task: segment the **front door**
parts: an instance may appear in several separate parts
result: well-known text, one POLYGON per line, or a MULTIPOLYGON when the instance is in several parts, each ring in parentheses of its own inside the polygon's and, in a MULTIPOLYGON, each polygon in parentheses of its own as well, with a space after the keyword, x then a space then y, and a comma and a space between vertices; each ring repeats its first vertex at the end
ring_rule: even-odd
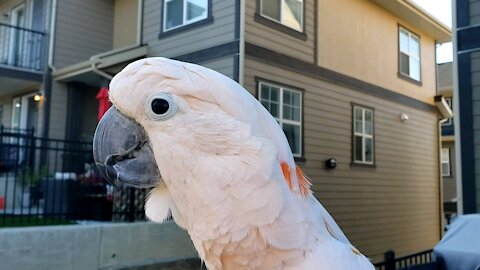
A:
POLYGON ((25 131, 26 129, 30 130, 33 128, 38 135, 37 129, 38 131, 39 102, 35 101, 34 98, 35 94, 30 94, 23 96, 14 98, 12 106, 12 121, 11 128, 25 131))

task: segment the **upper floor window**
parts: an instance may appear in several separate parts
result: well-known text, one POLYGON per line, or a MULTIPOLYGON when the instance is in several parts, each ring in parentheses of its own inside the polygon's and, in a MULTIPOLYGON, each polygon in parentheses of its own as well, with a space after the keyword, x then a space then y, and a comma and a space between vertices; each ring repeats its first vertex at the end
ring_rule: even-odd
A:
POLYGON ((450 161, 450 149, 448 148, 442 148, 441 153, 441 164, 442 176, 451 176, 450 161))
POLYGON ((272 84, 264 82, 259 82, 259 99, 263 106, 268 110, 281 126, 286 136, 291 148, 292 152, 295 157, 301 157, 303 153, 302 152, 302 91, 295 90, 272 84))
POLYGON ((354 128, 353 141, 353 164, 361 164, 374 165, 374 119, 373 110, 363 107, 355 105, 353 107, 353 124, 354 128))
POLYGON ((184 26, 207 18, 208 14, 208 0, 164 0, 163 29, 164 32, 184 26))
POLYGON ((420 45, 420 38, 414 34, 402 27, 399 27, 399 71, 401 75, 404 75, 416 81, 421 82, 421 76, 420 45))
POLYGON ((303 31, 303 0, 261 0, 261 6, 260 11, 261 15, 270 19, 278 22, 286 26, 294 29, 298 31, 303 31))

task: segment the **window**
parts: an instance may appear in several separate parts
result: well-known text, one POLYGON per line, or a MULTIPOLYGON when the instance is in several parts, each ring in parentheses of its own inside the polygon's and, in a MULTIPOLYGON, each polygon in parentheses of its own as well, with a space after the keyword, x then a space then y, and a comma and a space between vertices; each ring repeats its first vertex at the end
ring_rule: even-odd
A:
POLYGON ((442 176, 451 176, 450 163, 450 149, 448 148, 442 148, 441 155, 441 162, 442 176))
POLYGON ((261 0, 261 4, 260 11, 261 15, 265 17, 280 23, 286 26, 294 29, 298 31, 303 31, 303 0, 261 0))
MULTIPOLYGON (((448 97, 446 98, 445 99, 445 100, 448 105, 453 112, 452 101, 452 97, 448 97)), ((448 120, 446 122, 442 123, 442 126, 451 126, 453 122, 453 119, 452 118, 448 118, 448 120)))
POLYGON ((259 82, 259 99, 263 106, 268 110, 281 126, 289 142, 292 152, 295 157, 301 157, 302 155, 302 96, 302 92, 284 87, 263 82, 259 82))
POLYGON ((353 163, 358 164, 363 164, 374 165, 374 134, 373 136, 374 127, 373 110, 365 108, 360 106, 354 105, 353 108, 353 124, 354 128, 353 141, 353 163))
POLYGON ((202 20, 207 18, 208 14, 208 0, 164 0, 164 9, 163 20, 164 24, 163 30, 167 31, 202 20))
POLYGON ((400 74, 407 76, 412 79, 417 81, 421 81, 421 74, 420 69, 421 65, 420 58, 420 38, 416 35, 410 32, 401 26, 399 29, 399 69, 400 74))

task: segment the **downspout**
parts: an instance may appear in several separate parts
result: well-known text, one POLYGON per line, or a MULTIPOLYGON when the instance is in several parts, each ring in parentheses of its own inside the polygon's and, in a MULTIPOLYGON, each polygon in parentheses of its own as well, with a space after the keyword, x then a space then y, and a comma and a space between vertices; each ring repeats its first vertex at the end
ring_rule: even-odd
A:
MULTIPOLYGON (((439 236, 441 240, 444 230, 444 217, 443 194, 443 178, 441 162, 442 162, 441 156, 442 148, 442 123, 445 123, 449 118, 439 118, 437 126, 437 145, 438 143, 437 152, 437 168, 439 188, 439 220, 440 227, 439 230, 439 236)), ((439 95, 438 78, 437 50, 438 43, 435 40, 434 48, 434 52, 435 58, 434 56, 435 74, 435 89, 436 95, 439 95)))
POLYGON ((454 131, 455 153, 455 162, 456 168, 455 173, 457 193, 457 215, 463 215, 463 196, 462 189, 463 191, 462 169, 461 164, 462 164, 460 132, 461 132, 460 125, 460 118, 459 97, 458 66, 458 62, 457 29, 457 20, 456 1, 452 1, 452 29, 453 37, 452 35, 453 55, 452 71, 453 95, 453 104, 454 118, 454 131))
POLYGON ((52 89, 52 70, 55 70, 53 63, 53 56, 55 36, 56 10, 57 12, 57 0, 52 0, 51 12, 50 17, 51 21, 50 22, 49 38, 48 51, 48 59, 47 63, 45 67, 43 79, 44 84, 43 91, 43 100, 44 104, 43 119, 43 124, 41 136, 44 138, 49 138, 50 116, 51 105, 52 89))
POLYGON ((244 81, 245 59, 245 0, 240 0, 240 20, 239 51, 239 79, 239 84, 243 86, 244 85, 244 81))

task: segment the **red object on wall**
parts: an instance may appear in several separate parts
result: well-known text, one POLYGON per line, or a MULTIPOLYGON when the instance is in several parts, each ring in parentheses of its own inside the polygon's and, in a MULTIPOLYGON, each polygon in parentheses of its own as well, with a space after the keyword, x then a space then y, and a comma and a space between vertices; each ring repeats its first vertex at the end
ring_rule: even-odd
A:
POLYGON ((0 209, 5 209, 5 202, 4 197, 0 197, 0 209))
POLYGON ((100 121, 103 116, 106 112, 111 106, 112 105, 109 99, 109 95, 108 93, 109 89, 106 87, 102 87, 98 93, 97 92, 96 98, 99 102, 98 115, 98 121, 100 121))

